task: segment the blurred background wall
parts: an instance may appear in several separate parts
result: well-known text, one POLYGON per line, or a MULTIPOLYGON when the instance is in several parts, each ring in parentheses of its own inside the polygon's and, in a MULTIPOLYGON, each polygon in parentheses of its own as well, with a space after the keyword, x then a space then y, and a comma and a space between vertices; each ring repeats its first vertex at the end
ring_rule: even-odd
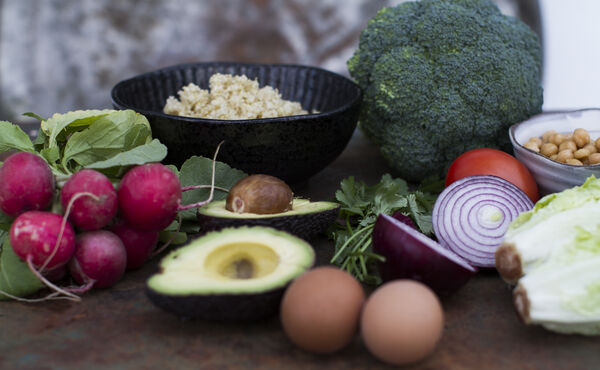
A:
MULTIPOLYGON (((316 65, 348 76, 346 62, 358 44, 359 33, 381 7, 398 4, 399 0, 164 0, 0 0, 0 119, 26 123, 22 113, 31 111, 46 117, 54 113, 72 110, 110 107, 109 89, 118 81, 146 71, 179 63, 218 60, 278 63, 295 63, 316 65)), ((541 25, 537 0, 497 0, 502 12, 522 18, 540 33, 541 25)))

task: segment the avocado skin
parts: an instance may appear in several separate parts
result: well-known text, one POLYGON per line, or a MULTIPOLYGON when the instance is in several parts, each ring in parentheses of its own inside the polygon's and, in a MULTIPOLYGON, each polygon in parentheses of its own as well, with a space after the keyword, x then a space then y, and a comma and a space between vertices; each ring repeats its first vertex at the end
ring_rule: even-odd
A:
POLYGON ((164 294, 146 286, 146 293, 151 302, 168 312, 183 318, 213 321, 221 321, 240 322, 264 320, 274 316, 279 312, 280 303, 287 284, 285 286, 261 293, 241 294, 197 295, 174 295, 164 294))
POLYGON ((251 226, 264 226, 273 228, 288 232, 305 240, 309 240, 324 232, 336 219, 339 213, 339 207, 328 210, 303 214, 276 216, 265 218, 231 218, 210 216, 198 213, 197 216, 199 224, 203 232, 214 231, 230 227, 251 226))

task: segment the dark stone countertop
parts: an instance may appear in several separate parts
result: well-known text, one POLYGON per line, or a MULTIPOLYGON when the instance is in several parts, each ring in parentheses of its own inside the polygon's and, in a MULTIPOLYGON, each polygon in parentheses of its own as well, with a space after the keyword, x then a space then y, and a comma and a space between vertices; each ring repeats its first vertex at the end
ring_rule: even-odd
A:
MULTIPOLYGON (((123 280, 111 289, 94 291, 84 295, 81 303, 57 301, 34 304, 0 301, 0 369, 43 369, 47 368, 78 369, 114 368, 125 369, 169 368, 242 369, 367 369, 388 367, 368 353, 358 335, 350 346, 337 354, 326 356, 312 355, 296 348, 286 339, 277 318, 249 324, 229 324, 183 320, 162 311, 151 304, 144 293, 144 281, 156 270, 156 260, 137 271, 129 272, 123 280)), ((409 368, 446 369, 592 369, 598 367, 600 337, 570 336, 555 334, 536 327, 527 327, 520 322, 512 307, 510 290, 494 271, 480 273, 453 296, 442 299, 446 320, 442 340, 432 356, 409 368)), ((370 183, 376 182, 387 169, 377 151, 357 132, 344 153, 326 169, 303 184, 295 186, 295 193, 317 199, 331 198, 342 179, 350 175, 370 183)), ((313 242, 320 264, 325 263, 331 255, 332 244, 324 238, 313 242)))

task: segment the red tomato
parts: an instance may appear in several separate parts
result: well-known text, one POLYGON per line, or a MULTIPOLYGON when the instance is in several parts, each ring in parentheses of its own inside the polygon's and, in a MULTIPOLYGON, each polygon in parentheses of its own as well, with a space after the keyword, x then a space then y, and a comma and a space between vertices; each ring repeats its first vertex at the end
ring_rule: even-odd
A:
POLYGON ((454 160, 449 168, 445 182, 446 187, 455 181, 465 177, 476 175, 493 175, 504 179, 512 183, 525 192, 530 199, 535 203, 539 198, 538 187, 533 177, 529 171, 519 160, 507 153, 499 150, 487 148, 480 148, 471 150, 464 153, 454 160))

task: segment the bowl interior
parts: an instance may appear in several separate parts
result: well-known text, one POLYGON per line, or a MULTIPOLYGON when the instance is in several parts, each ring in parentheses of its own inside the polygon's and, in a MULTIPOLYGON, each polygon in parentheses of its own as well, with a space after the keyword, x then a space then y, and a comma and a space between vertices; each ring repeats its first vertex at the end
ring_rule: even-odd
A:
POLYGON ((266 65, 237 63, 216 62, 212 63, 199 63, 174 66, 151 72, 121 82, 114 87, 112 93, 113 102, 119 107, 134 109, 142 113, 163 115, 163 108, 168 96, 177 96, 177 92, 184 86, 190 83, 194 83, 204 89, 208 89, 210 76, 216 73, 220 73, 236 75, 245 75, 249 78, 258 80, 259 86, 263 87, 267 85, 277 89, 284 99, 299 102, 305 110, 321 112, 335 111, 348 105, 360 98, 360 88, 351 81, 342 76, 316 67, 293 65, 266 65))
POLYGON ((512 132, 513 137, 517 144, 523 145, 532 137, 541 137, 543 133, 549 130, 554 130, 560 133, 565 133, 572 132, 578 128, 585 128, 590 134, 591 139, 594 140, 600 137, 600 109, 587 109, 570 112, 547 113, 534 117, 515 126, 512 132))

